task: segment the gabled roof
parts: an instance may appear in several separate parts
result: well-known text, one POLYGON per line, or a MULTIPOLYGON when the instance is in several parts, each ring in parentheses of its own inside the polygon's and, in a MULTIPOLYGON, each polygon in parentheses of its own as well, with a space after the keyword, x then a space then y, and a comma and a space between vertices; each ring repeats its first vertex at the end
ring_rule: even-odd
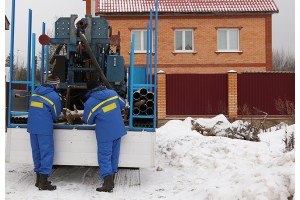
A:
MULTIPOLYGON (((158 10, 161 13, 227 13, 250 12, 279 12, 274 0, 158 0, 159 3, 158 10)), ((155 9, 155 0, 96 0, 96 7, 95 14, 121 13, 138 13, 149 12, 152 7, 153 12, 155 9)))

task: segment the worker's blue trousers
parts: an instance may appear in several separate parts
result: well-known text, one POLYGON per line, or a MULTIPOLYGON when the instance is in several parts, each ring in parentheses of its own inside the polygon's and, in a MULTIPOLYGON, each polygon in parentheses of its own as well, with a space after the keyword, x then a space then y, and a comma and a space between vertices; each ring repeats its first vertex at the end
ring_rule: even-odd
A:
POLYGON ((54 146, 53 135, 30 134, 30 138, 32 151, 32 155, 34 164, 34 172, 50 176, 52 172, 53 161, 54 157, 54 146))
POLYGON ((103 178, 108 175, 111 175, 118 172, 118 166, 119 160, 120 148, 121 138, 119 138, 111 142, 97 142, 98 148, 98 162, 100 170, 100 177, 103 178))

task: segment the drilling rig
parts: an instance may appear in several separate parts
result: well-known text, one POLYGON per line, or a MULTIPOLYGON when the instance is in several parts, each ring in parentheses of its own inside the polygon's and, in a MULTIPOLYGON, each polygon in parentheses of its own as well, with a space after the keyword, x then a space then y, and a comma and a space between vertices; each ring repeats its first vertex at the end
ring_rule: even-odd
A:
MULTIPOLYGON (((145 71, 137 70, 133 63, 134 41, 131 47, 130 66, 128 72, 125 66, 124 59, 121 54, 120 39, 120 32, 116 35, 112 35, 112 29, 105 18, 88 15, 75 23, 78 15, 72 15, 69 17, 61 17, 55 23, 55 36, 51 38, 44 34, 40 36, 39 40, 42 45, 55 45, 56 49, 54 54, 49 60, 49 64, 53 64, 52 73, 58 76, 61 81, 59 90, 61 94, 62 105, 64 112, 60 116, 67 116, 69 112, 77 113, 77 120, 57 121, 54 126, 54 140, 55 146, 54 165, 98 166, 97 157, 97 145, 94 130, 95 126, 84 124, 80 118, 80 112, 84 107, 84 96, 87 91, 86 82, 92 79, 96 79, 108 88, 116 91, 119 95, 127 100, 128 104, 127 109, 123 112, 124 122, 126 126, 128 134, 122 138, 121 145, 119 167, 133 168, 150 167, 154 167, 154 158, 156 119, 156 77, 154 82, 136 82, 135 76, 150 76, 145 71)), ((18 110, 19 106, 13 106, 9 111, 9 122, 7 132, 6 161, 14 163, 32 163, 31 150, 29 136, 27 132, 27 122, 28 100, 30 96, 30 90, 24 91, 22 95, 18 94, 12 89, 10 92, 10 97, 13 105, 21 97, 27 101, 23 101, 22 111, 18 110)), ((38 85, 33 80, 24 82, 30 88, 34 88, 38 85)), ((21 84, 21 82, 14 81, 13 83, 21 84)), ((35 71, 34 64, 31 70, 35 71)))

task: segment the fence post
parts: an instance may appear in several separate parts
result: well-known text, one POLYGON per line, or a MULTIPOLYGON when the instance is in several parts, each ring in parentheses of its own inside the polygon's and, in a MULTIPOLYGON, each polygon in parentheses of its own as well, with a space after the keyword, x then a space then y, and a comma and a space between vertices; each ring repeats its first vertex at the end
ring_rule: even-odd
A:
POLYGON ((229 70, 231 71, 228 71, 228 118, 232 120, 236 119, 237 117, 238 108, 237 99, 237 72, 233 70, 229 70))
POLYGON ((164 71, 161 70, 157 72, 157 81, 158 79, 157 86, 157 118, 160 119, 165 119, 166 117, 166 75, 164 71))

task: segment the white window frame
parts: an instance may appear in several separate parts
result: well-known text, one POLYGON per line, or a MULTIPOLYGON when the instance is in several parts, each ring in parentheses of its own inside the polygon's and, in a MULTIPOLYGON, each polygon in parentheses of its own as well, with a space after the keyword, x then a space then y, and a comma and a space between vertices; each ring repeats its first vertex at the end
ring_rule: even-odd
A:
MULTIPOLYGON (((132 36, 134 31, 137 32, 137 31, 141 32, 141 36, 140 40, 141 40, 140 42, 141 46, 141 50, 138 50, 134 49, 134 53, 147 53, 147 46, 144 46, 144 40, 147 40, 147 38, 145 38, 144 37, 144 32, 146 32, 146 37, 147 37, 147 29, 134 29, 132 30, 131 31, 131 42, 132 40, 132 36)), ((154 38, 155 38, 153 34, 155 33, 153 31, 152 34, 152 52, 154 52, 153 42, 154 38)), ((136 36, 135 39, 137 39, 136 36)))
POLYGON ((217 52, 240 52, 240 29, 238 28, 218 28, 217 31, 218 38, 217 39, 217 52), (229 31, 231 31, 232 30, 236 30, 238 32, 237 37, 237 49, 231 49, 229 45, 230 45, 230 40, 229 31), (222 31, 220 30, 225 31, 226 31, 226 49, 220 49, 219 44, 219 31, 222 31))
POLYGON ((174 32, 174 52, 179 53, 189 53, 194 52, 194 29, 175 29, 174 32), (186 39, 185 35, 186 31, 191 31, 192 33, 192 49, 190 50, 185 50, 185 48, 184 48, 181 50, 176 50, 176 33, 177 31, 181 31, 182 33, 182 47, 185 47, 185 39, 186 39))

